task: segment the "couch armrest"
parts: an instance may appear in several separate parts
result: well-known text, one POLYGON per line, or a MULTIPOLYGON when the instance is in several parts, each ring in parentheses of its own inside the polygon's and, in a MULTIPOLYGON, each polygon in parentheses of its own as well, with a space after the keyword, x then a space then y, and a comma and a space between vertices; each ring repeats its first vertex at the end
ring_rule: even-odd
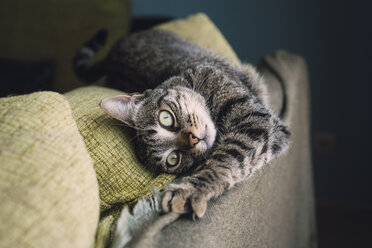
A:
POLYGON ((307 71, 305 61, 300 57, 280 50, 273 56, 264 57, 264 62, 283 84, 285 100, 283 115, 284 120, 289 123, 292 139, 291 147, 287 153, 264 168, 251 179, 236 186, 229 192, 215 200, 210 202, 206 216, 202 219, 193 222, 190 217, 183 217, 163 230, 160 235, 157 247, 284 247, 316 247, 315 230, 314 205, 309 134, 309 91, 307 71))

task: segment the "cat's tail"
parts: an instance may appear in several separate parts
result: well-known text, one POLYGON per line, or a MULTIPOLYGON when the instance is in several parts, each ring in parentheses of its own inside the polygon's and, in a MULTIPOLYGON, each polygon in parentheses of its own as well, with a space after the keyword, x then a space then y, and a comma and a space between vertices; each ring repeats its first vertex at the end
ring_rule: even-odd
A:
POLYGON ((79 80, 84 81, 82 82, 92 83, 96 81, 102 77, 105 73, 105 60, 101 60, 91 65, 91 60, 94 55, 105 45, 107 37, 107 29, 101 29, 77 51, 73 61, 73 69, 75 73, 79 80))

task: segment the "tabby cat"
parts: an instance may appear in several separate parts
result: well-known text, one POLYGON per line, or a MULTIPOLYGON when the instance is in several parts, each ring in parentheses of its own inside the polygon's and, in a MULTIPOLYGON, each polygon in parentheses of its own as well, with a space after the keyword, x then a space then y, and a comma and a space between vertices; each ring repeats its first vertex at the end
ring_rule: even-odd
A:
POLYGON ((157 30, 149 30, 129 35, 119 40, 111 50, 105 59, 93 65, 89 64, 91 57, 104 44, 106 33, 102 30, 78 52, 74 61, 75 72, 82 81, 92 82, 105 75, 109 86, 128 92, 138 91, 143 92, 116 96, 103 99, 100 105, 105 112, 136 130, 137 137, 135 141, 137 156, 144 165, 156 171, 184 175, 178 182, 168 185, 165 189, 162 201, 162 208, 164 212, 174 211, 179 213, 192 212, 200 219, 205 213, 208 200, 217 197, 229 189, 235 184, 249 177, 276 156, 284 152, 288 146, 290 134, 285 125, 268 107, 266 103, 264 82, 252 66, 237 66, 217 55, 168 32, 157 30))

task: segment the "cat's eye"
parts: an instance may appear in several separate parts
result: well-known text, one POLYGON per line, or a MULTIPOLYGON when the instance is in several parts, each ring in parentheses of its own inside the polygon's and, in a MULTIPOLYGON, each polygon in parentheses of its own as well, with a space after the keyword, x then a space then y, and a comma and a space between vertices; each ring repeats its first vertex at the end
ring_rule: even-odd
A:
POLYGON ((160 111, 158 119, 159 119, 160 124, 164 127, 173 127, 174 125, 174 119, 172 115, 169 111, 163 110, 161 111, 160 111))
POLYGON ((166 159, 166 163, 168 167, 173 167, 179 164, 181 157, 180 153, 176 151, 172 151, 167 157, 166 159))

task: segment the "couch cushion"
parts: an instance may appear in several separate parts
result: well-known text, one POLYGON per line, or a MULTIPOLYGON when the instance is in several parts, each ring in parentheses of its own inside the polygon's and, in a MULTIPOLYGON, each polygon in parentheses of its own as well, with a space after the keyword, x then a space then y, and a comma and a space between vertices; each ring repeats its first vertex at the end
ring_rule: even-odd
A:
POLYGON ((99 208, 98 187, 91 160, 71 114, 70 105, 62 95, 50 92, 39 92, 34 94, 4 98, 0 98, 0 212, 0 247, 91 247, 93 242, 99 214, 99 208))

